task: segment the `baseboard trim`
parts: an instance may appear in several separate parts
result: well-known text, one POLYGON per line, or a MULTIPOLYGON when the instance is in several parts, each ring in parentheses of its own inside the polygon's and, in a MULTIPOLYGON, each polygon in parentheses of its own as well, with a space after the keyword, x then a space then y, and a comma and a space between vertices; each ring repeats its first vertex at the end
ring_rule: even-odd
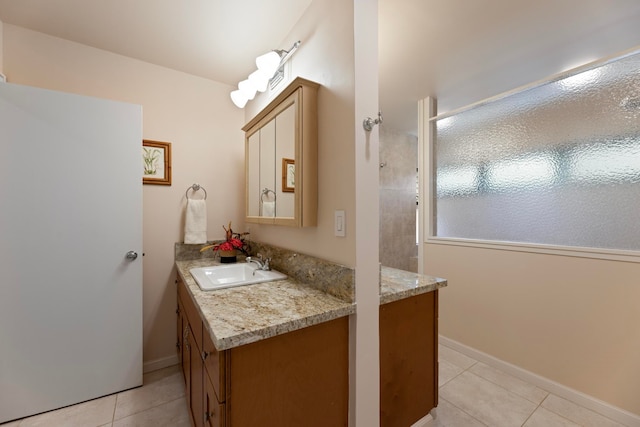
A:
POLYGON ((554 394, 607 417, 615 421, 630 427, 640 427, 640 415, 635 414, 600 400, 576 390, 502 360, 446 337, 439 335, 439 342, 444 345, 495 368, 499 369, 513 376, 528 382, 554 394))
POLYGON ((433 424, 434 419, 431 414, 427 414, 426 416, 417 421, 413 424, 412 423, 411 427, 431 427, 433 424))
POLYGON ((147 373, 150 372, 178 364, 179 362, 177 355, 172 355, 172 356, 161 358, 143 362, 143 373, 147 373))

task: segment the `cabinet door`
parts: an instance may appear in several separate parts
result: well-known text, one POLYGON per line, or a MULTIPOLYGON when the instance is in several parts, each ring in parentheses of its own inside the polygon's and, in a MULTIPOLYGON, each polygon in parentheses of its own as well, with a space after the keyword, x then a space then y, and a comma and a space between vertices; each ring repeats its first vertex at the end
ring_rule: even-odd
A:
POLYGON ((276 123, 276 136, 275 138, 277 142, 275 156, 276 173, 277 217, 295 219, 295 185, 298 177, 295 175, 296 141, 296 108, 294 103, 277 115, 275 119, 276 123))
POLYGON ((185 324, 184 323, 184 310, 181 303, 179 296, 177 300, 176 317, 176 348, 179 364, 182 365, 183 357, 182 359, 183 345, 183 337, 185 324))
POLYGON ((200 352, 194 340, 192 330, 187 322, 183 344, 184 349, 182 366, 185 377, 185 394, 192 424, 197 427, 203 426, 204 422, 203 417, 203 364, 200 352))
POLYGON ((192 359, 191 354, 193 350, 191 342, 193 340, 190 336, 190 329, 187 322, 183 330, 182 369, 185 382, 185 395, 187 402, 187 406, 190 412, 190 417, 193 423, 193 414, 191 410, 192 382, 191 367, 192 359))
POLYGON ((428 414, 437 404, 438 394, 437 385, 438 381, 437 370, 437 294, 438 290, 381 305, 379 321, 380 329, 380 427, 403 427, 411 425, 428 414))
POLYGON ((234 427, 348 427, 349 375, 349 325, 347 316, 337 319, 234 348, 229 350, 229 373, 227 380, 230 384, 226 409, 227 422, 234 427))
POLYGON ((204 425, 203 396, 203 364, 201 356, 201 352, 197 346, 195 340, 191 343, 190 354, 190 387, 189 392, 190 396, 189 401, 190 401, 189 406, 193 416, 194 426, 199 427, 204 425))
POLYGON ((260 168, 253 165, 259 165, 260 159, 260 130, 247 137, 245 160, 247 166, 246 177, 247 182, 246 195, 246 215, 250 217, 261 217, 261 197, 260 176, 260 168), (249 165, 254 166, 249 168, 249 165))
POLYGON ((261 203, 260 216, 267 217, 274 217, 277 211, 278 204, 279 200, 276 199, 276 168, 275 164, 276 148, 276 121, 273 119, 260 129, 260 179, 261 203), (268 203, 274 203, 273 209, 266 209, 268 203))
POLYGON ((205 375, 204 382, 204 425, 207 427, 223 427, 225 418, 224 404, 220 404, 217 399, 213 386, 210 380, 205 375))
POLYGON ((226 371, 227 351, 217 351, 207 331, 203 335, 203 344, 205 371, 205 375, 208 375, 215 392, 217 398, 219 402, 225 402, 226 398, 226 371))

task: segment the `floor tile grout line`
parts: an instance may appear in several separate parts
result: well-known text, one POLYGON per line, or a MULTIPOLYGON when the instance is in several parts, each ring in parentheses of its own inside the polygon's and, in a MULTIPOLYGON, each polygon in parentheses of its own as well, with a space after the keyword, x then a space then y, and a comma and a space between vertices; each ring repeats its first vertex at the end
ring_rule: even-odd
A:
MULTIPOLYGON (((181 398, 185 397, 184 388, 181 387, 181 392, 182 394, 178 397, 146 408, 116 419, 116 412, 117 406, 114 410, 113 422, 121 420, 133 415, 141 413, 146 411, 172 402, 181 398)), ((155 381, 144 384, 140 387, 135 390, 141 389, 145 387, 160 381, 170 378, 171 375, 158 379, 155 381)))
MULTIPOLYGON (((465 372, 464 368, 462 371, 458 373, 448 380, 442 384, 438 386, 439 388, 447 384, 453 380, 458 377, 465 372)), ((450 363, 449 361, 448 363, 450 363)), ((456 366, 455 364, 454 366, 456 366)), ((459 367, 458 365, 457 367, 459 367)))
POLYGON ((116 396, 116 398, 112 414, 111 421, 111 423, 112 425, 115 419, 115 416, 118 402, 118 398, 120 394, 121 393, 117 393, 116 396))
POLYGON ((143 413, 152 409, 155 409, 165 405, 167 405, 183 398, 184 398, 184 396, 180 396, 180 397, 170 400, 167 401, 157 405, 149 407, 143 410, 132 413, 124 417, 116 419, 114 419, 112 423, 116 421, 120 421, 130 417, 136 415, 143 413))
POLYGON ((442 397, 439 398, 445 401, 452 406, 463 413, 467 415, 484 426, 489 427, 487 424, 477 418, 473 415, 467 412, 450 401, 442 397))
POLYGON ((486 378, 474 372, 470 372, 468 373, 473 374, 480 378, 481 378, 493 384, 502 388, 507 391, 516 395, 534 404, 539 405, 546 399, 551 392, 536 386, 526 381, 520 380, 518 378, 511 375, 503 371, 496 368, 492 368, 498 371, 513 378, 517 379, 525 384, 533 386, 540 390, 544 391, 546 394, 543 399, 539 402, 534 401, 525 396, 524 396, 517 392, 509 389, 502 385, 488 378, 486 378))
MULTIPOLYGON (((572 419, 549 408, 543 406, 544 401, 546 401, 548 397, 552 395, 552 393, 549 393, 545 399, 541 402, 540 407, 562 418, 563 419, 568 421, 574 424, 579 425, 581 426, 582 424, 576 420, 572 419)), ((602 415, 594 411, 591 411, 599 415, 602 415)), ((578 405, 581 408, 583 408, 582 406, 578 405)), ((559 397, 560 396, 554 395, 555 396, 559 397)))
POLYGON ((545 396, 545 399, 543 399, 529 415, 524 421, 521 425, 521 427, 523 427, 529 420, 538 409, 542 407, 542 402, 547 398, 545 396))
MULTIPOLYGON (((477 361, 463 372, 468 371, 475 376, 491 383, 513 394, 534 404, 539 405, 552 393, 547 390, 543 389, 528 382, 517 378, 497 368, 491 367, 497 371, 501 372, 501 373, 512 377, 519 380, 526 384, 533 386, 540 390, 544 391, 546 394, 544 398, 539 403, 532 400, 514 391, 509 389, 502 385, 497 383, 474 372, 470 371, 471 367, 475 366, 476 364, 481 362, 477 361)), ((460 375, 459 373, 456 377, 460 375)))
MULTIPOLYGON (((547 394, 540 404, 551 395, 567 400, 580 408, 591 412, 610 421, 623 427, 630 427, 625 424, 606 415, 594 409, 586 407, 581 404, 569 399, 563 397, 520 378, 516 377, 493 366, 487 365, 507 375, 509 375, 537 388, 546 392, 547 394)), ((441 343, 438 344, 469 359, 476 362, 464 371, 469 369, 477 363, 484 363, 453 348, 441 343)), ((580 424, 576 421, 568 418, 548 408, 544 407, 543 408, 575 424, 580 424)), ((525 397, 518 394, 519 393, 511 392, 535 404, 536 402, 530 400, 525 397)), ((503 388, 505 388, 496 383, 478 375, 479 377, 491 382, 503 388)), ((456 366, 461 368, 463 367, 457 366, 448 360, 446 361, 456 366)))
MULTIPOLYGON (((549 393, 547 397, 552 395, 559 398, 566 400, 581 409, 591 412, 596 415, 606 419, 621 426, 626 427, 625 425, 615 420, 610 418, 605 415, 591 409, 585 407, 562 397, 557 395, 558 394, 549 393)), ((582 426, 579 421, 569 418, 566 416, 557 412, 550 408, 543 406, 543 410, 544 409, 572 423, 582 426)), ((541 404, 542 407, 542 401, 541 404)))
MULTIPOLYGON (((537 405, 533 412, 529 415, 522 425, 523 426, 536 411, 541 407, 546 410, 572 423, 580 425, 576 420, 571 419, 548 408, 542 406, 542 404, 549 396, 554 394, 549 391, 541 388, 523 380, 519 380, 527 384, 532 385, 545 392, 546 396, 538 403, 535 402, 495 382, 481 376, 469 370, 475 365, 480 362, 465 355, 467 357, 475 361, 473 364, 442 385, 443 386, 458 377, 463 373, 468 371, 471 374, 475 376, 499 387, 506 391, 515 395, 527 401, 537 405)), ((477 419, 449 401, 443 398, 445 400, 463 412, 477 420, 477 419)), ((499 369, 494 367, 492 368, 506 375, 511 375, 499 369)), ((609 420, 609 418, 595 411, 590 411, 609 420)), ((463 368, 453 363, 448 360, 446 361, 460 368, 463 368)), ((581 405, 576 405, 582 408, 583 408, 581 405)), ((584 408, 584 409, 590 410, 588 408, 584 408)))

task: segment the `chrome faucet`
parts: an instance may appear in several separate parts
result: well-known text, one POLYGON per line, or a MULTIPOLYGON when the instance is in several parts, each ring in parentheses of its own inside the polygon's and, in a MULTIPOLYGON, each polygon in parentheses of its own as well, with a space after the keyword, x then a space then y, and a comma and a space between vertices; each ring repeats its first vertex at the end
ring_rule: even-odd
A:
POLYGON ((256 258, 250 256, 246 257, 246 262, 249 263, 254 263, 258 266, 257 268, 258 270, 262 270, 269 271, 270 269, 270 264, 271 258, 264 258, 263 260, 263 256, 259 253, 257 255, 258 259, 254 259, 256 258))

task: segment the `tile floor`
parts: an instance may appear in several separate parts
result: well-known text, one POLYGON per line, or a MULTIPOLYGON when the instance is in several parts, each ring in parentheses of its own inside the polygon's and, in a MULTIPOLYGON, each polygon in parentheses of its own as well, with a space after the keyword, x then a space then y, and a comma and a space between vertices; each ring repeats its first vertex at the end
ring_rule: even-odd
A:
POLYGON ((145 374, 142 387, 134 389, 53 411, 0 425, 2 427, 38 427, 42 426, 53 427, 142 427, 146 426, 163 427, 190 427, 184 390, 184 383, 180 369, 178 365, 145 374))
MULTIPOLYGON (((439 348, 440 370, 440 399, 433 427, 513 427, 625 427, 616 422, 466 356, 441 344, 439 348)), ((146 427, 172 427, 189 426, 182 376, 178 365, 146 374, 143 387, 5 424, 1 427, 61 426, 68 427, 121 427, 125 426, 146 427)))
POLYGON ((484 426, 499 427, 625 427, 605 417, 478 361, 447 347, 439 345, 439 404, 436 410, 434 427, 480 427, 484 426))

